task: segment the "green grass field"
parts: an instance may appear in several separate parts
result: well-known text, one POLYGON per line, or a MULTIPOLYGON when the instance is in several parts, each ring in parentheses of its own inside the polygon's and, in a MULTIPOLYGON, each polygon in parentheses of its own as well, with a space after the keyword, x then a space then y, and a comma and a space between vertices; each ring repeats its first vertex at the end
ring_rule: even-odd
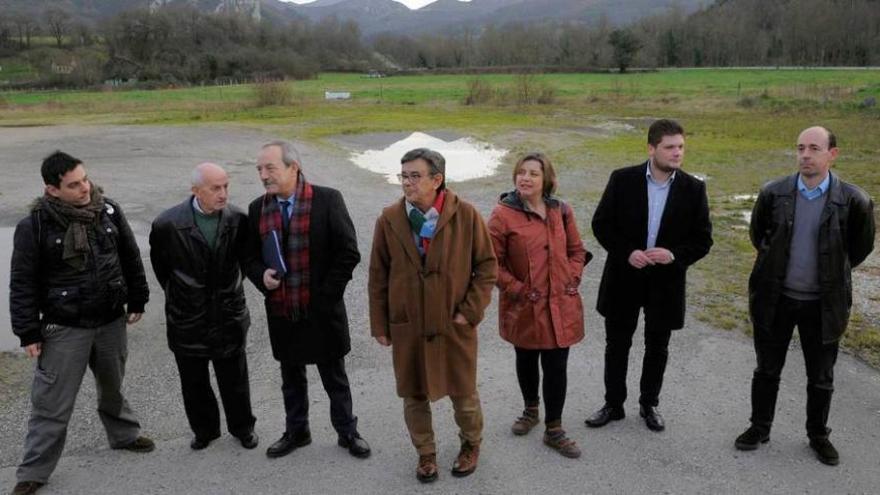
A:
MULTIPOLYGON (((860 107, 867 97, 880 98, 880 70, 721 70, 695 69, 632 74, 556 74, 537 77, 556 89, 556 103, 545 105, 494 104, 469 107, 463 104, 471 76, 431 75, 370 79, 351 74, 323 74, 315 80, 290 82, 293 102, 284 106, 256 107, 251 85, 155 90, 13 92, 0 93, 0 126, 69 123, 157 124, 180 125, 221 122, 257 127, 282 125, 290 137, 318 142, 330 136, 371 132, 453 130, 510 147, 512 155, 530 148, 544 149, 563 171, 578 171, 586 180, 562 185, 562 195, 592 212, 611 169, 645 159, 645 130, 654 118, 669 117, 680 120, 688 131, 687 169, 707 177, 716 243, 711 254, 695 267, 690 293, 697 304, 690 310, 699 318, 721 328, 749 332, 745 285, 754 255, 748 240, 745 213, 752 203, 734 196, 756 193, 762 182, 795 170, 794 145, 798 132, 809 125, 823 124, 837 132, 842 153, 835 170, 843 177, 862 186, 876 199, 880 198, 880 172, 876 164, 880 151, 880 109, 860 107), (324 102, 322 93, 327 90, 352 91, 352 101, 324 102), (598 132, 610 123, 616 125, 614 132, 598 132)), ((853 352, 880 366, 880 303, 876 314, 855 314, 844 344, 853 352)), ((515 78, 506 74, 481 77, 496 89, 512 88, 515 78)), ((578 218, 583 231, 588 232, 589 217, 578 218)), ((876 265, 870 273, 880 276, 876 265)))

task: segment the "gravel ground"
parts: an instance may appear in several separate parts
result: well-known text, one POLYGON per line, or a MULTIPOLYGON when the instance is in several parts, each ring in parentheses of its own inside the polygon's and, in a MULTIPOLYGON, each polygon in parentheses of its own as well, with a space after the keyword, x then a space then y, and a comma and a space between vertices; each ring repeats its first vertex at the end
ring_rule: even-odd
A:
MULTIPOLYGON (((522 439, 511 436, 508 428, 521 407, 511 348, 497 336, 497 308, 493 305, 480 329, 479 382, 486 422, 480 469, 468 479, 454 479, 447 471, 458 448, 448 400, 434 407, 442 478, 437 483, 422 487, 413 477, 416 458, 403 425, 401 401, 395 395, 389 351, 375 344, 367 331, 366 260, 358 268, 347 293, 353 349, 347 361, 361 433, 373 446, 373 457, 358 461, 336 446, 328 415, 328 402, 314 370, 310 369, 313 444, 279 460, 267 460, 263 449, 283 432, 283 414, 278 366, 271 356, 258 293, 247 285, 253 323, 248 342, 253 403, 262 442, 259 449, 246 452, 228 434, 200 453, 189 450, 190 432, 185 421, 175 366, 164 337, 163 297, 150 273, 152 300, 142 321, 130 329, 126 394, 143 423, 144 432, 157 440, 156 453, 140 455, 108 450, 96 412, 93 379, 86 377, 69 430, 65 454, 43 494, 277 493, 535 493, 876 493, 880 482, 880 427, 880 373, 844 354, 837 364, 837 391, 830 421, 843 462, 835 469, 816 462, 803 434, 805 380, 801 353, 794 347, 784 374, 772 442, 753 453, 736 452, 732 441, 747 424, 749 381, 755 358, 748 338, 692 321, 673 337, 661 409, 667 418, 667 431, 658 435, 644 428, 634 399, 627 404, 627 419, 597 430, 585 428, 582 419, 602 404, 603 326, 593 307, 602 261, 602 250, 589 246, 598 256, 586 272, 583 291, 587 316, 587 339, 572 350, 569 367, 569 391, 564 423, 585 454, 578 460, 567 460, 543 446, 538 429, 522 439)), ((0 226, 12 226, 25 212, 24 206, 42 189, 37 167, 42 156, 59 147, 85 160, 91 178, 122 204, 137 235, 146 238, 152 217, 187 196, 189 170, 198 162, 211 159, 225 166, 231 175, 232 202, 242 206, 262 192, 252 165, 260 143, 273 137, 271 133, 225 127, 65 127, 4 129, 0 135, 0 174, 5 186, 0 197, 0 226)), ((311 181, 342 189, 356 226, 363 258, 368 256, 373 224, 382 206, 395 200, 400 192, 377 175, 357 169, 347 162, 345 152, 330 145, 319 148, 302 145, 305 173, 311 181)), ((0 409, 0 490, 13 485, 29 409, 27 383, 4 389, 0 409)), ((487 215, 498 193, 508 188, 507 172, 453 187, 487 215)), ((384 143, 387 136, 361 137, 349 143, 361 147, 384 143)), ((633 370, 640 370, 642 340, 638 336, 632 354, 633 370)), ((28 360, 5 358, 0 365, 12 368, 32 365, 28 360)), ((630 373, 630 390, 638 390, 638 373, 630 373)))

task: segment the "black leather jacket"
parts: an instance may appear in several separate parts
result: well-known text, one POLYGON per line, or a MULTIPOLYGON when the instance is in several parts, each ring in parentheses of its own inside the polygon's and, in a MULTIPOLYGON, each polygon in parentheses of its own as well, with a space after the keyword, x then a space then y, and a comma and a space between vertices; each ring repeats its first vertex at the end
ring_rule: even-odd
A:
MULTIPOLYGON (((846 330, 852 303, 851 270, 862 262, 873 251, 875 230, 872 201, 862 189, 840 180, 832 173, 827 200, 821 215, 819 232, 818 259, 823 340, 826 343, 836 342, 846 330)), ((788 263, 797 195, 797 173, 771 182, 763 187, 753 209, 750 232, 751 240, 758 253, 749 282, 749 299, 750 313, 756 334, 771 331, 778 301, 782 293, 788 263)))
POLYGON ((65 229, 43 210, 35 209, 16 226, 10 276, 10 310, 13 332, 20 338, 22 346, 43 341, 41 330, 44 325, 51 323, 67 326, 92 328, 106 324, 126 313, 126 304, 128 313, 142 313, 148 300, 149 291, 139 250, 132 232, 118 204, 105 197, 106 206, 96 236, 90 240, 91 254, 85 269, 78 271, 62 260, 65 229))
POLYGON ((182 203, 163 212, 153 223, 150 235, 150 260, 157 277, 166 294, 165 308, 168 343, 172 351, 186 356, 214 358, 227 357, 243 350, 250 319, 243 288, 243 278, 240 266, 244 251, 247 231, 247 216, 235 206, 228 206, 222 210, 217 232, 216 247, 213 252, 195 222, 191 197, 182 203))

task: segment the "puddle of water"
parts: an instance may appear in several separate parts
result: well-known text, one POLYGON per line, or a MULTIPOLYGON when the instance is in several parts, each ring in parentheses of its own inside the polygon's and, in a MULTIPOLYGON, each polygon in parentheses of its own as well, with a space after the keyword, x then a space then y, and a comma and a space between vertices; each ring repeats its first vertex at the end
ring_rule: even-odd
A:
POLYGON ((0 351, 11 351, 20 348, 20 342, 17 336, 12 333, 9 312, 9 285, 10 267, 12 251, 14 227, 5 227, 0 229, 0 351))
POLYGON ((389 183, 400 184, 395 175, 400 172, 400 159, 406 152, 416 148, 430 148, 442 154, 446 160, 446 181, 451 182, 459 182, 492 175, 500 164, 507 150, 493 147, 492 145, 466 137, 451 141, 446 141, 421 132, 415 132, 404 139, 396 142, 381 150, 374 149, 352 153, 350 159, 353 163, 362 168, 385 175, 389 183))
POLYGON ((753 202, 758 199, 757 198, 758 194, 741 194, 737 195, 732 195, 733 200, 738 201, 749 201, 753 202))

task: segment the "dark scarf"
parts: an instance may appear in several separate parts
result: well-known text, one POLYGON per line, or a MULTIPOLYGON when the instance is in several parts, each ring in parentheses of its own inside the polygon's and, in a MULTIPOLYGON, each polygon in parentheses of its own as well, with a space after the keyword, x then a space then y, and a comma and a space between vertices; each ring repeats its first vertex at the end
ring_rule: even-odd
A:
POLYGON ((36 209, 44 210, 53 220, 66 230, 64 237, 62 259, 76 270, 84 270, 88 262, 91 252, 89 241, 96 238, 96 233, 100 226, 100 217, 105 208, 105 203, 101 188, 91 183, 90 204, 83 206, 75 206, 48 194, 38 199, 36 209))
MULTIPOLYGON (((287 317, 295 322, 306 318, 310 299, 309 237, 310 225, 310 213, 312 205, 313 189, 300 170, 298 177, 287 237, 284 244, 285 256, 288 271, 280 287, 269 294, 269 307, 272 315, 287 317)), ((266 194, 263 199, 259 227, 262 240, 272 231, 283 232, 282 216, 279 204, 274 195, 266 194)))

